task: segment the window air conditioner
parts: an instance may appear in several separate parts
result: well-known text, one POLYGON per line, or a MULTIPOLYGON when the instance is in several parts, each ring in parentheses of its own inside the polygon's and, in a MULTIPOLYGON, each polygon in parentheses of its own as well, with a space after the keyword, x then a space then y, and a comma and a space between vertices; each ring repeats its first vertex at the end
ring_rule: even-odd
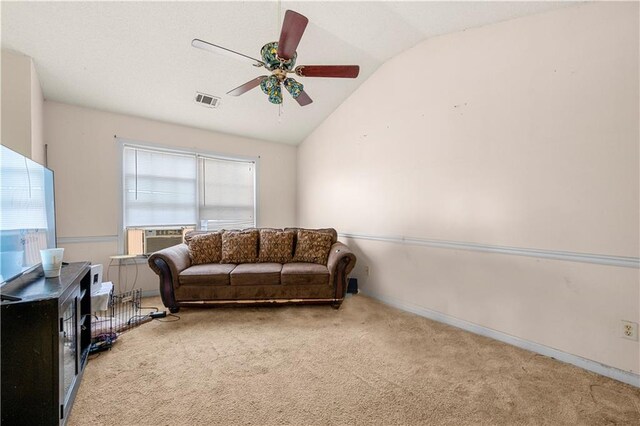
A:
POLYGON ((138 255, 149 255, 165 248, 180 244, 184 241, 184 235, 187 231, 195 229, 195 226, 184 226, 182 227, 140 228, 127 228, 127 254, 138 255))

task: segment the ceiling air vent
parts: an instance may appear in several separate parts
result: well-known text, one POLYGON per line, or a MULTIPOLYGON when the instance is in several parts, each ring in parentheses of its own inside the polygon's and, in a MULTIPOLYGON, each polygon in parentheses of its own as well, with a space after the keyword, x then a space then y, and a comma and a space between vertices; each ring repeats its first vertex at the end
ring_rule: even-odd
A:
POLYGON ((198 92, 196 92, 195 102, 207 107, 211 108, 215 108, 218 107, 221 101, 221 98, 214 96, 198 92))

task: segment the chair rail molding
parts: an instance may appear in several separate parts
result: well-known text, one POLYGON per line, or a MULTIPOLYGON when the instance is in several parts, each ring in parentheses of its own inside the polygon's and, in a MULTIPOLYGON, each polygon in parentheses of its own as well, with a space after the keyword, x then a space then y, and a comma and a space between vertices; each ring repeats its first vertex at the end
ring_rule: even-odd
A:
POLYGON ((67 237, 57 237, 57 244, 65 244, 88 243, 95 243, 118 242, 118 235, 107 235, 105 236, 89 236, 67 237))
POLYGON ((376 241, 398 244, 421 246, 446 249, 464 250, 541 258, 565 261, 588 263, 631 268, 640 269, 640 258, 609 255, 552 250, 493 245, 468 242, 440 240, 403 236, 385 236, 364 234, 346 233, 339 233, 342 238, 376 241))

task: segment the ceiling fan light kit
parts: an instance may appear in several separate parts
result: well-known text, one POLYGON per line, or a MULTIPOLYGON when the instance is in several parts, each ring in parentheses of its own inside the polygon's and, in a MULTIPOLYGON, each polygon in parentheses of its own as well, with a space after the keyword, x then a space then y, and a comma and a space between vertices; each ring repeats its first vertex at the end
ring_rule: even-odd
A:
POLYGON ((271 75, 271 76, 264 78, 260 84, 260 86, 263 92, 268 95, 268 100, 272 103, 277 104, 281 104, 283 99, 282 96, 280 83, 278 79, 275 75, 271 75))
POLYGON ((262 61, 232 50, 198 39, 192 41, 191 46, 243 60, 250 63, 256 67, 264 67, 272 72, 270 76, 260 76, 228 92, 229 95, 238 96, 258 86, 268 95, 269 102, 280 105, 283 101, 282 86, 297 101, 300 106, 306 106, 313 102, 304 89, 304 85, 286 74, 293 73, 301 77, 355 78, 359 75, 359 65, 302 65, 294 68, 297 56, 296 50, 306 27, 308 23, 308 19, 302 15, 291 10, 286 10, 279 41, 266 43, 261 50, 262 61))
POLYGON ((294 99, 298 97, 302 92, 304 88, 303 84, 302 84, 298 82, 292 78, 286 78, 283 82, 284 86, 286 89, 294 99))

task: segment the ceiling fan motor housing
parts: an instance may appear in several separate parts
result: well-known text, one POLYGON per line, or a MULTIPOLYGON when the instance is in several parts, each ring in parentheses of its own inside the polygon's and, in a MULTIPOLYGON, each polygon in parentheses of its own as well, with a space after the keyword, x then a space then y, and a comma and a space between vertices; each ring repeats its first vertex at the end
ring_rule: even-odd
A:
POLYGON ((277 53, 278 49, 278 42, 271 42, 264 45, 261 50, 261 55, 267 69, 272 71, 275 69, 282 69, 288 71, 292 70, 295 64, 297 53, 294 53, 290 59, 285 59, 278 57, 277 53))

